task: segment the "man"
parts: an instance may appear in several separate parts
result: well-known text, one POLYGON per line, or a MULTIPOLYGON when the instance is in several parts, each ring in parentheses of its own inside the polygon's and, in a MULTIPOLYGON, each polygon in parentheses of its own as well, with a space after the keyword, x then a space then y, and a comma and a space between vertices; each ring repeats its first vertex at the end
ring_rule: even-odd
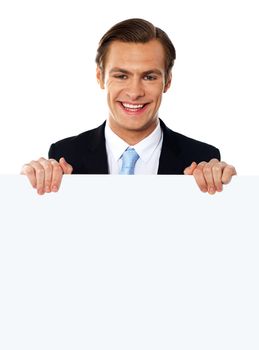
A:
POLYGON ((180 174, 193 175, 201 191, 213 194, 217 191, 222 191, 223 184, 229 183, 236 171, 234 167, 220 161, 220 155, 219 150, 212 146, 192 139, 172 131, 157 117, 163 94, 170 88, 172 77, 172 69, 176 55, 174 47, 167 34, 147 21, 140 19, 128 19, 113 26, 100 40, 96 58, 97 68, 96 75, 101 89, 106 89, 109 112, 107 121, 98 128, 83 133, 77 136, 68 138, 51 145, 49 152, 49 160, 41 158, 37 161, 33 161, 23 166, 22 173, 28 176, 31 184, 41 194, 58 191, 63 174, 180 174))

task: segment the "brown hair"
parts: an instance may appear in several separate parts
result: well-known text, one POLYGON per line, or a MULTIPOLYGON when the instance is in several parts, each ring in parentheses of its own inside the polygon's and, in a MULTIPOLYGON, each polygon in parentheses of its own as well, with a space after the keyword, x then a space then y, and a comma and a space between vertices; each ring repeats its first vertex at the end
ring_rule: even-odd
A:
POLYGON ((150 41, 155 39, 159 41, 162 45, 164 49, 165 53, 165 61, 166 81, 171 70, 173 66, 176 55, 175 49, 170 39, 166 33, 162 30, 146 20, 137 18, 125 20, 116 24, 106 32, 100 40, 95 61, 102 71, 104 73, 105 60, 108 50, 110 43, 114 41, 130 42, 135 43, 146 43, 150 41))

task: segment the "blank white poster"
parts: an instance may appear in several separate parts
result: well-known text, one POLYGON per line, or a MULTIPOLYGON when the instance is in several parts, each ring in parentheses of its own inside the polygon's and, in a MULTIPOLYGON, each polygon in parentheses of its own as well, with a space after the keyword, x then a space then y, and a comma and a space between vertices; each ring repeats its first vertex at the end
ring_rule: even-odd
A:
POLYGON ((65 176, 60 192, 39 197, 30 187, 25 176, 2 176, 0 183, 0 350, 21 349, 32 350, 49 349, 131 349, 180 349, 250 349, 259 349, 259 272, 259 228, 258 219, 259 177, 237 177, 219 193, 213 196, 201 193, 190 176, 95 176, 85 175, 65 176))

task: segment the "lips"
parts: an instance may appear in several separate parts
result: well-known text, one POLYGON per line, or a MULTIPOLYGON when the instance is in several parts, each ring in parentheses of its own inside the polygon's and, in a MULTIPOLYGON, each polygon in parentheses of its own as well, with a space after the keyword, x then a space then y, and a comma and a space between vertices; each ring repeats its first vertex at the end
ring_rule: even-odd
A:
POLYGON ((133 104, 125 102, 120 102, 121 107, 127 112, 134 113, 136 113, 141 111, 148 105, 146 104, 133 104))

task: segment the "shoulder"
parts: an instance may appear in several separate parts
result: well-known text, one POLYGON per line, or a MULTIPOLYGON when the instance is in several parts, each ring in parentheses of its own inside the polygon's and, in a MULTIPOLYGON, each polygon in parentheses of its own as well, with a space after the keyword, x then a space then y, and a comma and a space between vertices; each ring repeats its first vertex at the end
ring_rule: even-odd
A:
POLYGON ((220 152, 218 148, 205 142, 200 141, 169 129, 161 120, 161 127, 163 131, 165 146, 171 148, 175 154, 189 162, 195 161, 199 163, 199 162, 204 161, 208 161, 213 158, 216 158, 220 160, 220 152))
POLYGON ((69 160, 72 164, 80 160, 83 154, 90 152, 99 145, 105 144, 104 133, 105 121, 102 125, 96 128, 86 131, 75 136, 65 138, 56 142, 52 144, 49 150, 49 158, 53 158, 57 160, 64 156, 69 163, 69 160))
POLYGON ((76 147, 81 146, 91 147, 92 146, 92 142, 95 142, 97 137, 98 138, 104 136, 104 129, 105 123, 100 126, 96 128, 86 131, 75 136, 65 138, 54 143, 53 145, 54 145, 58 148, 76 147))

